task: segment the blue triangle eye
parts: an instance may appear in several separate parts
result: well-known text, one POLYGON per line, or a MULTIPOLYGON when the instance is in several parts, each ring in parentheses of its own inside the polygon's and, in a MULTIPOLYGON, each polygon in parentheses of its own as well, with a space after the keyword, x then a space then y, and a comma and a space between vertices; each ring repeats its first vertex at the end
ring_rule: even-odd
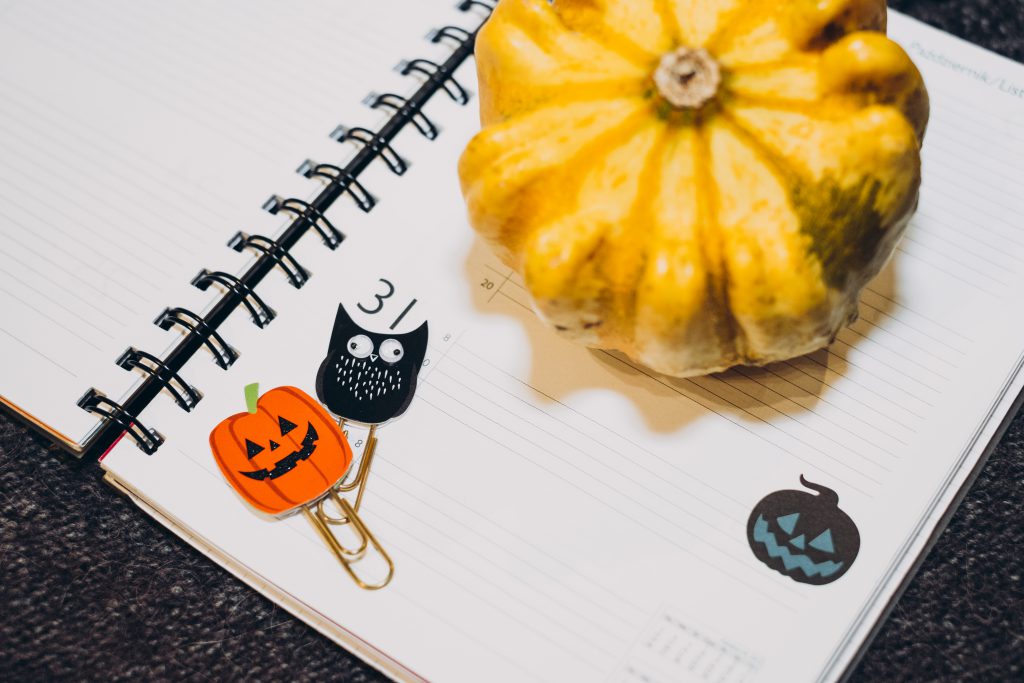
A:
POLYGON ((776 522, 780 528, 781 528, 788 534, 792 534, 799 519, 801 513, 792 513, 790 514, 776 518, 776 522))
POLYGON ((831 554, 835 552, 832 538, 830 530, 827 529, 816 537, 809 543, 810 547, 814 548, 820 551, 831 554))

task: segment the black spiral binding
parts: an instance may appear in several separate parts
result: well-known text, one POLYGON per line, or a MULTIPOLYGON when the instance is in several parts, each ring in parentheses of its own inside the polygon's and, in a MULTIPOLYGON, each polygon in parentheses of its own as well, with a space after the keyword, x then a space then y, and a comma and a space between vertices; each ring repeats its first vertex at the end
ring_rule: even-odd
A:
POLYGON ((337 249, 344 239, 344 235, 336 229, 321 211, 306 201, 296 198, 284 199, 275 195, 264 203, 263 209, 274 215, 283 212, 288 212, 297 217, 309 221, 312 226, 321 236, 326 246, 332 250, 337 249))
POLYGON ((141 370, 150 375, 156 376, 160 381, 164 382, 166 390, 172 394, 176 403, 187 412, 191 412, 202 398, 202 394, 182 379, 180 375, 169 368, 156 356, 132 347, 125 351, 115 363, 121 367, 130 371, 137 369, 141 370))
POLYGON ((90 389, 77 403, 79 407, 88 412, 108 418, 103 428, 111 427, 116 434, 110 444, 103 449, 103 453, 118 440, 122 434, 127 433, 135 440, 137 446, 146 453, 150 455, 154 454, 165 441, 164 437, 154 430, 146 427, 130 412, 126 408, 104 396, 94 389, 90 389))
MULTIPOLYGON (((379 130, 338 126, 330 136, 340 142, 354 141, 360 144, 359 152, 344 166, 306 160, 297 171, 307 178, 323 180, 324 186, 312 201, 274 197, 263 206, 272 213, 287 213, 294 218, 278 239, 238 232, 227 244, 236 251, 252 250, 260 256, 239 278, 219 271, 202 271, 192 283, 204 291, 216 283, 225 291, 203 317, 183 308, 167 308, 154 322, 163 329, 184 328, 184 336, 163 359, 133 348, 118 358, 118 364, 130 370, 139 369, 147 375, 122 406, 92 388, 78 403, 82 409, 107 418, 86 444, 82 452, 97 457, 111 448, 127 432, 144 452, 154 454, 165 440, 159 433, 142 425, 136 417, 165 389, 183 410, 192 410, 202 395, 178 374, 189 360, 205 346, 211 351, 217 364, 227 370, 239 355, 216 331, 237 308, 244 306, 258 326, 265 327, 276 314, 256 293, 256 288, 274 269, 281 268, 292 285, 299 289, 312 276, 289 252, 310 229, 316 231, 331 250, 340 247, 345 237, 326 217, 326 211, 343 196, 349 195, 362 211, 371 211, 377 201, 358 179, 373 161, 380 158, 395 175, 403 175, 410 166, 392 147, 393 140, 410 123, 428 139, 435 139, 441 131, 422 111, 433 96, 442 90, 461 105, 469 102, 469 92, 453 78, 456 70, 472 55, 480 25, 472 30, 447 25, 428 34, 430 42, 452 44, 453 51, 443 64, 418 58, 401 63, 400 72, 404 75, 418 74, 424 83, 409 97, 388 93, 371 95, 365 102, 372 108, 391 110, 392 114, 379 130)), ((465 13, 480 8, 487 16, 494 10, 495 1, 461 0, 456 7, 465 13)))
POLYGON ((299 174, 309 178, 320 178, 345 189, 343 190, 348 192, 358 207, 365 212, 371 211, 376 204, 376 199, 359 183, 357 179, 342 168, 331 164, 321 164, 308 159, 296 169, 299 174))
POLYGON ((266 327, 276 316, 276 312, 265 303, 254 290, 235 276, 224 272, 213 272, 203 269, 192 281, 192 285, 203 291, 207 291, 211 285, 218 284, 230 290, 240 297, 242 302, 250 312, 253 322, 262 329, 266 327))
POLYGON ((165 309, 154 322, 163 330, 169 330, 176 326, 183 327, 189 332, 188 336, 195 335, 201 338, 202 342, 211 352, 217 365, 226 370, 236 361, 239 356, 238 352, 224 341, 220 334, 202 317, 186 309, 178 307, 165 309))
MULTIPOLYGON (((372 93, 364 100, 372 109, 390 109, 394 111, 396 117, 408 111, 412 111, 411 121, 420 133, 430 140, 436 139, 440 133, 439 128, 428 118, 422 112, 411 107, 407 98, 393 93, 380 94, 372 93)), ((432 83, 436 86, 436 80, 432 83)))
POLYGON ((284 271, 290 282, 297 289, 301 288, 308 280, 311 274, 299 264, 286 248, 273 239, 260 235, 249 235, 239 232, 228 241, 228 246, 236 251, 241 252, 248 248, 258 251, 284 271))
POLYGON ((467 91, 450 75, 441 75, 440 65, 432 61, 424 59, 417 59, 400 64, 400 74, 409 75, 415 72, 423 74, 430 80, 438 83, 453 100, 462 105, 468 104, 470 97, 467 91))
MULTIPOLYGON (((404 175, 408 168, 408 162, 395 152, 387 141, 366 128, 347 128, 343 126, 337 126, 330 136, 339 142, 356 141, 375 152, 387 165, 392 172, 399 176, 404 175)), ((299 169, 299 173, 311 178, 312 176, 305 168, 316 168, 314 162, 307 160, 299 169)))

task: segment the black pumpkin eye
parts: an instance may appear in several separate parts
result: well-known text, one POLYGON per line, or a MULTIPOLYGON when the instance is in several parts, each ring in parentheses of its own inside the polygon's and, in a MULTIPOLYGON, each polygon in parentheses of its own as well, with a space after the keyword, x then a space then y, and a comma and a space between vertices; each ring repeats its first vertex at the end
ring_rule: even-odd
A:
POLYGON ((279 421, 280 433, 283 437, 298 426, 294 423, 293 423, 285 418, 279 416, 279 421))
POLYGON ((250 460, 252 458, 266 449, 264 447, 257 444, 246 438, 247 455, 250 460))

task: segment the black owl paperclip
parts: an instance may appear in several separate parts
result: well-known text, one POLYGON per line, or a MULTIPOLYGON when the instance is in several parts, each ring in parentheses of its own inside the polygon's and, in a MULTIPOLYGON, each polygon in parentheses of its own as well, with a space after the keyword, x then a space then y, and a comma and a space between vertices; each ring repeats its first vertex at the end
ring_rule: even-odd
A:
MULTIPOLYGON (((339 427, 348 435, 347 424, 352 423, 368 427, 368 432, 357 472, 351 481, 340 483, 334 490, 340 493, 357 492, 353 507, 353 527, 360 540, 359 548, 347 550, 335 538, 332 545, 336 555, 352 574, 350 564, 362 558, 371 543, 388 564, 389 572, 384 583, 373 587, 385 586, 393 574, 393 563, 373 537, 362 530, 366 527, 358 522, 358 515, 378 441, 377 430, 379 426, 403 414, 413 399, 420 370, 424 362, 428 339, 428 323, 424 323, 414 331, 402 334, 378 333, 365 329, 354 322, 343 305, 339 304, 327 354, 318 371, 316 385, 317 398, 338 418, 339 427)), ((327 524, 341 525, 350 523, 348 517, 331 518, 320 510, 316 520, 317 530, 326 539, 332 537, 327 524)))

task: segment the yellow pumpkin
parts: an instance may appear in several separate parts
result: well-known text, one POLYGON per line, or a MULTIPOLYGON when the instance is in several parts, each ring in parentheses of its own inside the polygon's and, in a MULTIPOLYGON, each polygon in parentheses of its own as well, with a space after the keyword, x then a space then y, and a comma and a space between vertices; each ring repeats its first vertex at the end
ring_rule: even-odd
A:
POLYGON ((916 206, 920 182, 920 151, 928 115, 928 97, 920 73, 903 50, 887 38, 885 0, 502 0, 476 43, 482 128, 462 155, 459 171, 472 225, 524 279, 539 314, 564 335, 592 347, 618 349, 663 374, 686 376, 795 357, 829 344, 843 325, 856 319, 859 291, 885 265, 916 206))

